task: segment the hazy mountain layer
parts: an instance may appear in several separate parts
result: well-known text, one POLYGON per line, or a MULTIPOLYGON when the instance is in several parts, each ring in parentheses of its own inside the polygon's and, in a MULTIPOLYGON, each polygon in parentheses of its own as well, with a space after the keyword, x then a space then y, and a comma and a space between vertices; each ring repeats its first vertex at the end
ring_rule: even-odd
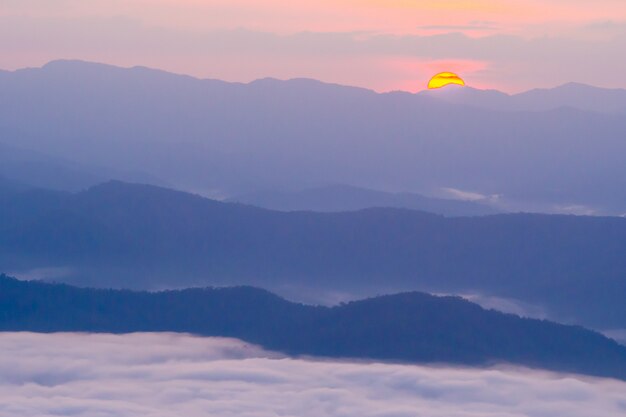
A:
POLYGON ((422 195, 409 193, 391 193, 342 185, 335 185, 296 191, 263 191, 241 195, 232 198, 228 201, 244 203, 273 210, 290 211, 297 211, 306 210, 322 212, 331 212, 350 211, 378 207, 390 207, 411 209, 430 212, 447 216, 470 216, 494 214, 498 211, 485 203, 426 197, 422 195))
POLYGON ((472 293, 512 298, 545 308, 549 317, 606 329, 626 327, 626 218, 613 218, 520 214, 451 218, 403 209, 372 209, 346 213, 276 212, 238 204, 222 203, 197 196, 156 187, 111 182, 76 194, 55 193, 34 190, 26 192, 5 191, 0 206, 0 269, 7 271, 26 271, 43 268, 61 268, 66 276, 48 276, 83 284, 132 288, 178 288, 191 285, 249 284, 301 296, 311 291, 374 294, 407 289, 433 292, 472 293))
POLYGON ((57 61, 42 68, 0 73, 0 132, 3 142, 59 156, 91 166, 100 165, 119 171, 142 171, 177 187, 211 196, 226 197, 266 189, 301 189, 335 182, 386 191, 404 191, 435 195, 444 188, 498 200, 504 210, 534 210, 556 212, 625 214, 626 210, 626 140, 626 120, 623 116, 622 92, 572 85, 548 91, 535 91, 512 98, 497 93, 462 90, 471 97, 454 103, 424 94, 394 93, 385 94, 302 79, 286 81, 267 79, 245 84, 196 79, 142 68, 125 69, 81 62, 57 61))
POLYGON ((552 89, 535 89, 522 93, 510 95, 494 90, 479 90, 469 87, 459 87, 454 85, 444 89, 423 91, 421 95, 430 96, 448 102, 499 111, 525 111, 534 112, 555 110, 561 108, 568 108, 601 113, 626 114, 626 89, 613 89, 599 88, 577 83, 569 83, 552 89))
POLYGON ((124 333, 142 331, 164 331, 187 332, 203 335, 235 337, 275 350, 298 355, 302 354, 329 357, 484 365, 503 362, 555 370, 621 378, 626 379, 626 348, 601 335, 584 329, 484 310, 476 305, 459 298, 436 297, 421 293, 407 293, 348 303, 332 308, 307 306, 288 302, 262 290, 252 288, 194 289, 155 293, 83 289, 68 286, 19 281, 0 275, 0 329, 6 331, 34 331, 41 332, 74 331, 124 333))
MULTIPOLYGON (((0 143, 0 176, 9 181, 36 188, 44 188, 65 191, 80 191, 103 182, 113 179, 151 183, 152 184, 164 185, 163 182, 147 174, 139 172, 123 172, 96 166, 81 164, 68 159, 55 157, 42 153, 0 143)), ((2 139, 15 138, 10 134, 2 139)))

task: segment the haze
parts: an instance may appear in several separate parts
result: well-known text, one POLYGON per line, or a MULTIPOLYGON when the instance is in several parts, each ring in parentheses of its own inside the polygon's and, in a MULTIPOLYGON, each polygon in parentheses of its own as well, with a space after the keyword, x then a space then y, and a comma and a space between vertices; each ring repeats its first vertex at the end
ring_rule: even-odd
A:
POLYGON ((0 417, 66 416, 369 417, 554 417, 623 416, 626 409, 626 57, 626 1, 620 0, 318 0, 0 0, 0 417))

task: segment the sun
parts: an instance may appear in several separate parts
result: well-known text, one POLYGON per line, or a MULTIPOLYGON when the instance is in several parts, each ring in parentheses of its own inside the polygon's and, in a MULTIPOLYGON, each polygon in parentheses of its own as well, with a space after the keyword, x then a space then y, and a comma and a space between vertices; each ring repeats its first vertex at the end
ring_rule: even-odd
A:
POLYGON ((460 78, 457 74, 450 72, 442 72, 432 77, 428 84, 428 89, 435 89, 444 87, 448 85, 453 84, 465 86, 464 80, 460 78))

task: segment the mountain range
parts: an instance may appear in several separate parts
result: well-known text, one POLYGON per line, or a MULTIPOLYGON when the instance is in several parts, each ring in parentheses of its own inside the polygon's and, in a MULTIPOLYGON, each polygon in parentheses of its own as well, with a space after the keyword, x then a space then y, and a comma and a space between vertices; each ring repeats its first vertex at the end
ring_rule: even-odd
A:
POLYGON ((208 336, 234 337, 271 349, 294 355, 311 355, 322 357, 428 363, 442 363, 481 366, 499 364, 512 364, 552 370, 626 379, 626 348, 597 333, 581 328, 488 311, 458 297, 439 297, 413 292, 361 300, 329 308, 291 303, 263 290, 247 287, 191 289, 152 293, 78 288, 64 285, 20 281, 0 275, 0 331, 70 332, 105 332, 118 333, 168 331, 185 332, 208 336))
POLYGON ((108 180, 114 179, 164 185, 164 182, 150 175, 141 172, 119 171, 98 166, 81 164, 65 158, 51 156, 45 153, 8 145, 0 143, 0 178, 4 178, 5 182, 10 182, 28 187, 42 188, 63 191, 80 191, 108 180))
POLYGON ((0 195, 0 269, 17 274, 48 267, 65 273, 47 278, 88 286, 147 289, 213 285, 254 285, 296 298, 314 294, 344 293, 359 296, 410 290, 503 297, 543 308, 549 318, 564 322, 577 323, 604 330, 626 328, 626 280, 626 218, 561 215, 516 214, 451 218, 407 209, 379 208, 340 213, 278 212, 235 203, 226 203, 154 186, 109 182, 78 193, 6 189, 0 195))
POLYGON ((297 191, 261 191, 236 196, 226 200, 232 202, 238 202, 272 210, 289 211, 303 211, 332 212, 351 211, 379 207, 388 207, 412 209, 448 216, 470 216, 494 214, 499 211, 484 201, 465 201, 450 199, 428 197, 413 193, 392 193, 344 185, 330 185, 322 187, 311 188, 297 191))
POLYGON ((433 90, 428 90, 418 93, 448 102, 499 111, 519 111, 530 112, 549 111, 564 108, 570 108, 601 113, 626 114, 626 89, 612 89, 600 88, 578 83, 568 83, 551 89, 535 89, 525 92, 511 95, 495 90, 481 90, 469 87, 460 87, 456 85, 452 85, 448 88, 433 90))
MULTIPOLYGON (((444 189, 495 200, 501 210, 622 215, 626 212, 626 171, 622 156, 626 153, 626 122, 623 90, 608 90, 573 84, 511 96, 491 91, 446 89, 416 94, 401 92, 382 93, 302 79, 283 81, 266 78, 246 84, 198 79, 140 67, 128 69, 77 61, 55 61, 43 67, 0 73, 0 135, 4 144, 68 160, 87 167, 101 166, 113 172, 138 172, 155 180, 142 180, 217 198, 229 198, 265 190, 302 190, 332 184, 344 184, 387 192, 401 192, 440 196, 444 189)), ((12 178, 19 180, 28 172, 27 168, 12 171, 12 178)))

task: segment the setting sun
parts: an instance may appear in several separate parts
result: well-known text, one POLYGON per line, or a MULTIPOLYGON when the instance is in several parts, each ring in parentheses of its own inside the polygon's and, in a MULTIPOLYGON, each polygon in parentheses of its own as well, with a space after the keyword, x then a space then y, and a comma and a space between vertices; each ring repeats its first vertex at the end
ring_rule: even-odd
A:
POLYGON ((454 84, 458 85, 465 86, 464 80, 460 78, 457 74, 449 72, 442 72, 432 77, 428 84, 428 89, 435 89, 444 87, 450 84, 454 84))

